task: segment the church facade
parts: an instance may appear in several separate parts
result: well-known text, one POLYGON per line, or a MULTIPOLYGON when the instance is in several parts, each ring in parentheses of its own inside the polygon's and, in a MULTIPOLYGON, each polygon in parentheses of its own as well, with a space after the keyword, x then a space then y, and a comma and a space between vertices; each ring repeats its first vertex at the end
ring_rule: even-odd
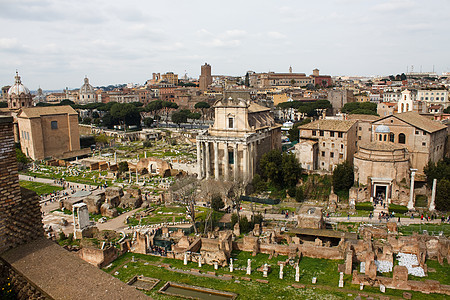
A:
POLYGON ((247 183, 252 180, 258 163, 263 154, 273 149, 281 149, 281 125, 276 124, 270 109, 242 99, 229 97, 219 100, 214 104, 215 114, 215 122, 209 129, 201 133, 197 137, 197 158, 198 178, 203 179, 211 179, 227 181, 240 181, 247 183))

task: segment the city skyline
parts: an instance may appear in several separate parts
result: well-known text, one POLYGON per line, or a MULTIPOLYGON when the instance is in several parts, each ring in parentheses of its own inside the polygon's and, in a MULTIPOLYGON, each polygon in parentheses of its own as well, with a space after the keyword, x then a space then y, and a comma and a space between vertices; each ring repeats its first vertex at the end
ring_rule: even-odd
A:
POLYGON ((444 54, 449 42, 444 37, 450 22, 444 14, 450 7, 450 3, 442 0, 432 1, 432 4, 409 0, 372 2, 348 0, 313 3, 301 3, 286 1, 281 4, 265 1, 227 2, 227 6, 201 1, 160 3, 114 2, 95 1, 60 4, 56 1, 1 1, 0 22, 2 28, 7 28, 0 39, 0 82, 1 86, 13 84, 16 68, 28 89, 58 90, 66 87, 79 89, 86 75, 94 86, 124 83, 144 83, 155 72, 163 73, 171 71, 182 77, 186 72, 189 77, 199 78, 201 64, 208 62, 212 67, 212 74, 243 76, 249 70, 257 72, 288 72, 289 66, 296 72, 311 74, 314 68, 319 68, 322 74, 337 75, 387 75, 405 72, 414 65, 414 71, 434 71, 438 73, 450 71, 450 59, 444 54))

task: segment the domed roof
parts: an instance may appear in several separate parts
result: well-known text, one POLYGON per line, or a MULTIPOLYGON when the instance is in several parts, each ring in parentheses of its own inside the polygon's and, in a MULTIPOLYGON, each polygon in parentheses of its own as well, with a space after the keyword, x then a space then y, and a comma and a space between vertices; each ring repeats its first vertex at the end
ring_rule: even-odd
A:
POLYGON ((9 88, 8 93, 9 96, 15 95, 20 96, 18 95, 22 94, 30 95, 30 92, 27 87, 26 87, 21 83, 21 79, 16 70, 15 83, 15 84, 9 88))
POLYGON ((92 85, 89 84, 89 80, 86 76, 84 79, 84 84, 81 86, 80 91, 81 94, 94 93, 94 89, 92 85))
POLYGON ((384 125, 380 125, 376 127, 375 132, 378 133, 390 133, 390 128, 388 126, 384 125))

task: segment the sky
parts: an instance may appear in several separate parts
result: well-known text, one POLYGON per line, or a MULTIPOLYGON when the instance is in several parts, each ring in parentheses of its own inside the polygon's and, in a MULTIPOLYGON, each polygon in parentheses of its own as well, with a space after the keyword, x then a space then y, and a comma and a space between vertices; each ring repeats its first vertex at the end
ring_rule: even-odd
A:
POLYGON ((243 1, 191 0, 153 1, 82 0, 72 1, 50 0, 0 0, 0 86, 13 84, 16 69, 22 78, 22 82, 30 89, 56 90, 66 88, 80 88, 86 75, 94 86, 125 83, 142 84, 155 73, 176 72, 181 78, 186 72, 189 77, 198 78, 201 65, 206 62, 212 65, 212 74, 242 76, 249 70, 257 72, 287 72, 291 65, 294 72, 311 74, 314 68, 320 69, 320 74, 358 76, 385 75, 402 73, 414 67, 414 71, 427 71, 450 72, 450 37, 449 0, 330 0, 310 1, 288 0, 247 0, 243 1))

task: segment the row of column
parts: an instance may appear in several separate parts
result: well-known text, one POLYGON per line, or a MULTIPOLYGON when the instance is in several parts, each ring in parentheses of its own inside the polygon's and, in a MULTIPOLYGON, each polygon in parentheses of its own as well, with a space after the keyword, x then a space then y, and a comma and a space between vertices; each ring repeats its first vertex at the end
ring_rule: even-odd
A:
POLYGON ((253 171, 255 167, 254 159, 255 157, 255 147, 253 143, 247 144, 241 144, 243 153, 242 161, 239 160, 239 143, 230 143, 226 142, 222 143, 216 142, 209 142, 197 141, 197 163, 199 178, 211 179, 212 178, 217 180, 222 179, 228 182, 230 175, 229 146, 232 146, 233 152, 233 179, 236 180, 241 179, 245 182, 253 178, 253 171), (224 146, 223 159, 222 157, 223 174, 220 174, 219 147, 219 144, 223 144, 224 146), (210 143, 213 143, 214 175, 212 173, 211 154, 210 143), (242 166, 242 174, 240 171, 240 166, 242 166), (220 175, 224 176, 221 179, 220 175))

